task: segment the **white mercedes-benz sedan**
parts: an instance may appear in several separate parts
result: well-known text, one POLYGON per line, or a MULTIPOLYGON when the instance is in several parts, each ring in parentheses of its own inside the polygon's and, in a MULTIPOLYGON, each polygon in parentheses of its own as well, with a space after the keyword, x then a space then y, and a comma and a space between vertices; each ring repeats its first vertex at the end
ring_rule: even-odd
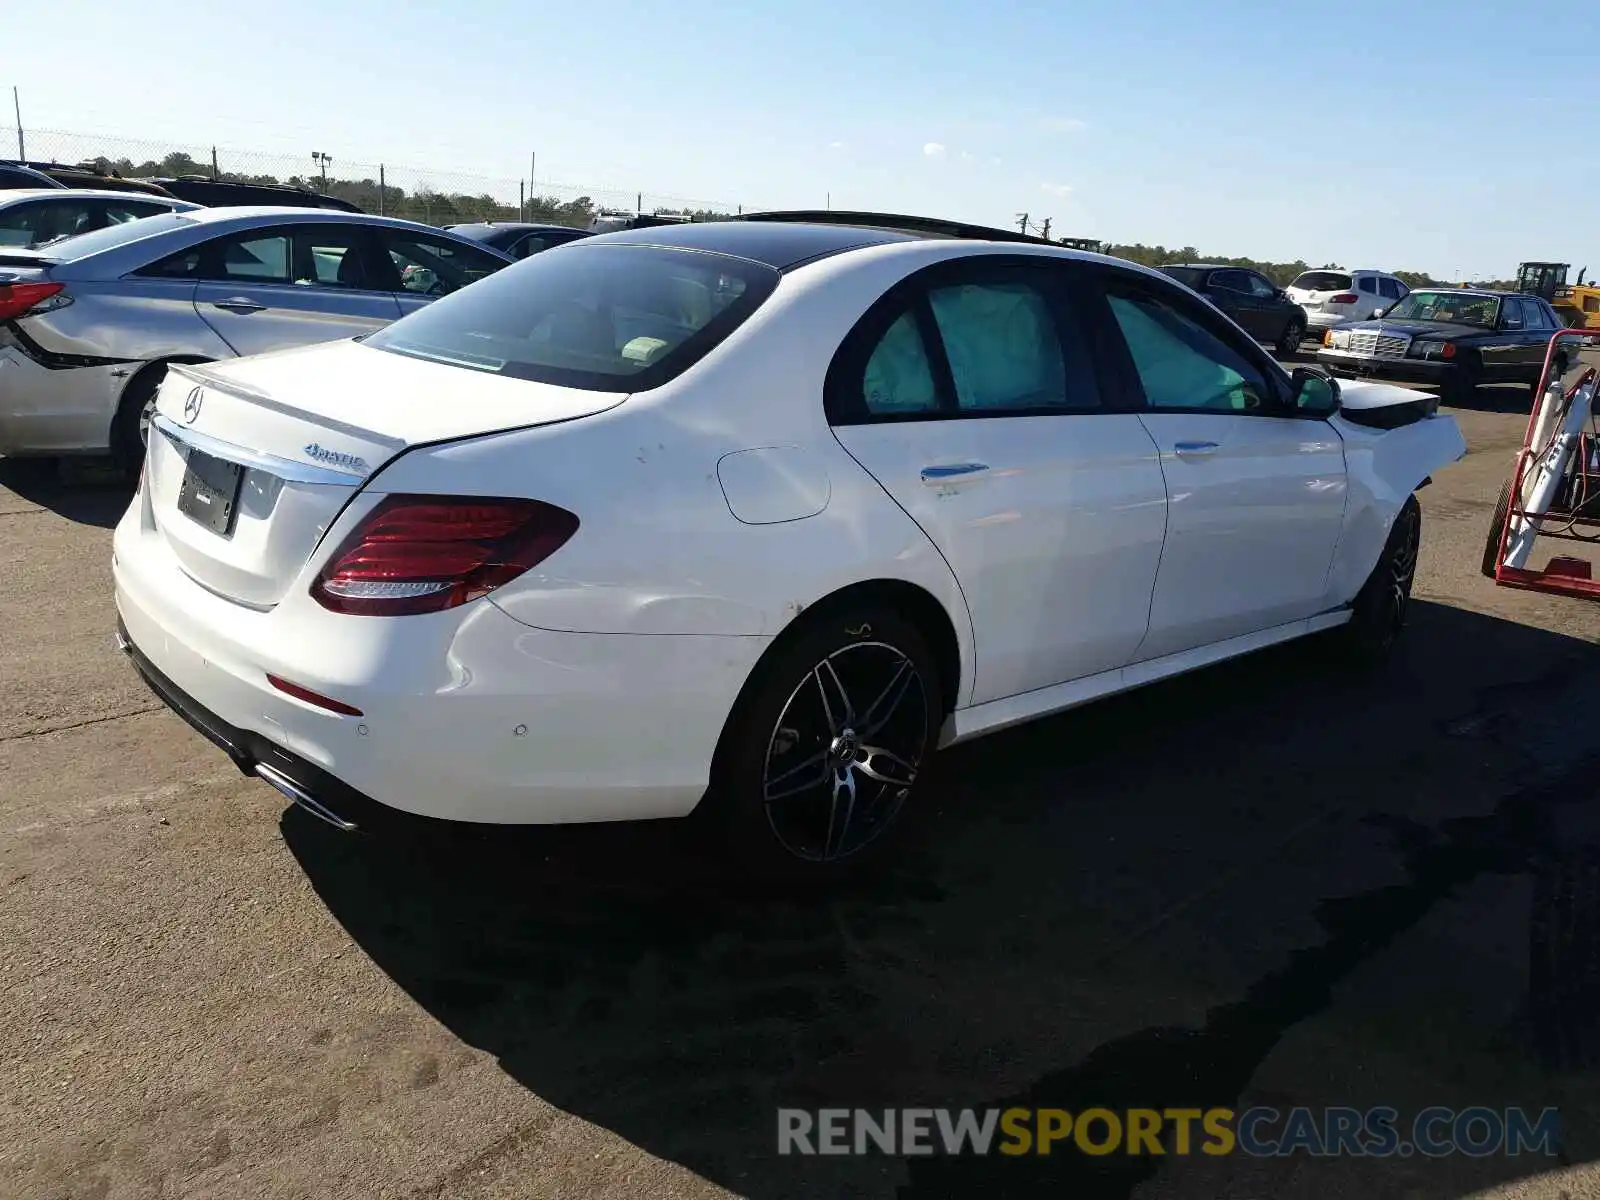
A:
POLYGON ((118 640, 152 688, 238 763, 326 821, 351 830, 393 810, 475 823, 556 823, 704 815, 748 868, 817 874, 863 859, 916 810, 919 781, 936 749, 1305 634, 1327 631, 1358 655, 1385 652, 1404 625, 1422 525, 1414 491, 1466 451, 1459 428, 1420 392, 1282 369, 1226 316, 1159 272, 990 230, 853 214, 770 215, 601 235, 525 260, 362 338, 170 372, 159 392, 144 474, 113 544, 118 640))

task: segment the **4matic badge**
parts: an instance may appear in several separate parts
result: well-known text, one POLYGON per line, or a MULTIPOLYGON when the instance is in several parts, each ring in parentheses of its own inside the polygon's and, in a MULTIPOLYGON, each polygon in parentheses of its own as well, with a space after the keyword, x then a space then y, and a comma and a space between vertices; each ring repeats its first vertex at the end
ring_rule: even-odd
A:
POLYGON ((322 447, 314 442, 303 447, 303 451, 309 458, 326 464, 363 472, 367 471, 369 467, 365 460, 357 456, 331 450, 322 447))

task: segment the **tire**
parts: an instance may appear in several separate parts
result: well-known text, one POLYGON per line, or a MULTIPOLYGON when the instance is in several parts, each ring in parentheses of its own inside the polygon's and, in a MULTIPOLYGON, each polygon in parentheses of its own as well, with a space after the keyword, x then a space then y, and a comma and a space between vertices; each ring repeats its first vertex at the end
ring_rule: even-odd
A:
POLYGON ((704 808, 732 868, 751 879, 819 883, 857 869, 879 856, 923 789, 945 709, 936 660, 919 628, 891 609, 860 603, 817 614, 759 665, 731 713, 718 750, 704 808))
POLYGON ((1468 405, 1474 400, 1480 381, 1479 369, 1475 366, 1461 365, 1456 372, 1449 376, 1440 390, 1442 403, 1457 407, 1468 405))
POLYGON ((1421 509, 1413 494, 1405 502, 1395 520, 1376 564, 1352 605, 1352 618, 1338 631, 1348 655, 1364 662, 1377 662, 1388 656, 1405 628, 1420 543, 1421 509))
POLYGON ((145 458, 148 416, 166 372, 164 367, 148 368, 134 379, 124 391, 112 424, 110 441, 111 457, 119 469, 131 478, 137 476, 145 458))
POLYGON ((1496 573, 1496 562, 1499 550, 1501 536, 1509 515, 1512 482, 1508 479, 1503 485, 1498 497, 1486 534, 1481 570, 1484 576, 1493 579, 1496 573))
POLYGON ((1291 318, 1286 325, 1277 342, 1275 348, 1279 356, 1287 356, 1296 353, 1305 335, 1305 325, 1297 318, 1291 318))
MULTIPOLYGON (((1556 358, 1552 364, 1553 378, 1559 380, 1564 380, 1567 373, 1570 368, 1568 360, 1564 354, 1556 358)), ((1536 374, 1529 384, 1530 388, 1533 392, 1536 404, 1540 393, 1540 376, 1536 374)))

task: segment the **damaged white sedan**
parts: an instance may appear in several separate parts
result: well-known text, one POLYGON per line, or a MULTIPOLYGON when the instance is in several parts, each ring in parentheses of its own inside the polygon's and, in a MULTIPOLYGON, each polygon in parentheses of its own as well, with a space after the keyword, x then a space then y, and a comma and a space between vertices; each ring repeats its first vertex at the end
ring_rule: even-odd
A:
POLYGON ((524 261, 361 339, 170 373, 159 395, 145 474, 113 545, 119 641, 154 688, 235 760, 323 819, 349 830, 388 809, 474 823, 539 823, 705 816, 752 870, 826 872, 867 857, 914 811, 928 758, 941 747, 1319 630, 1365 655, 1387 651, 1404 624, 1422 523, 1413 491, 1466 451, 1459 428, 1423 393, 1282 369, 1223 314, 1157 272, 995 231, 857 214, 771 214, 597 236, 524 261))

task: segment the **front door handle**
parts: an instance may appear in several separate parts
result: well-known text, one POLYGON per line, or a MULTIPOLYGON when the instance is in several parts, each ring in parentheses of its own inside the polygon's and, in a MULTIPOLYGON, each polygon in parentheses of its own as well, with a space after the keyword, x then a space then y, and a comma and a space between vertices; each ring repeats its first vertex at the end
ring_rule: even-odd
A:
POLYGON ((213 306, 225 310, 243 313, 265 310, 266 306, 244 297, 233 297, 227 299, 213 302, 213 306))
POLYGON ((927 466, 920 471, 921 481, 926 484, 935 485, 957 479, 972 477, 986 472, 990 469, 986 464, 974 462, 958 463, 927 466))
POLYGON ((1208 441, 1182 441, 1176 443, 1174 447, 1175 453, 1184 457, 1200 457, 1212 455, 1218 450, 1220 444, 1208 441))

